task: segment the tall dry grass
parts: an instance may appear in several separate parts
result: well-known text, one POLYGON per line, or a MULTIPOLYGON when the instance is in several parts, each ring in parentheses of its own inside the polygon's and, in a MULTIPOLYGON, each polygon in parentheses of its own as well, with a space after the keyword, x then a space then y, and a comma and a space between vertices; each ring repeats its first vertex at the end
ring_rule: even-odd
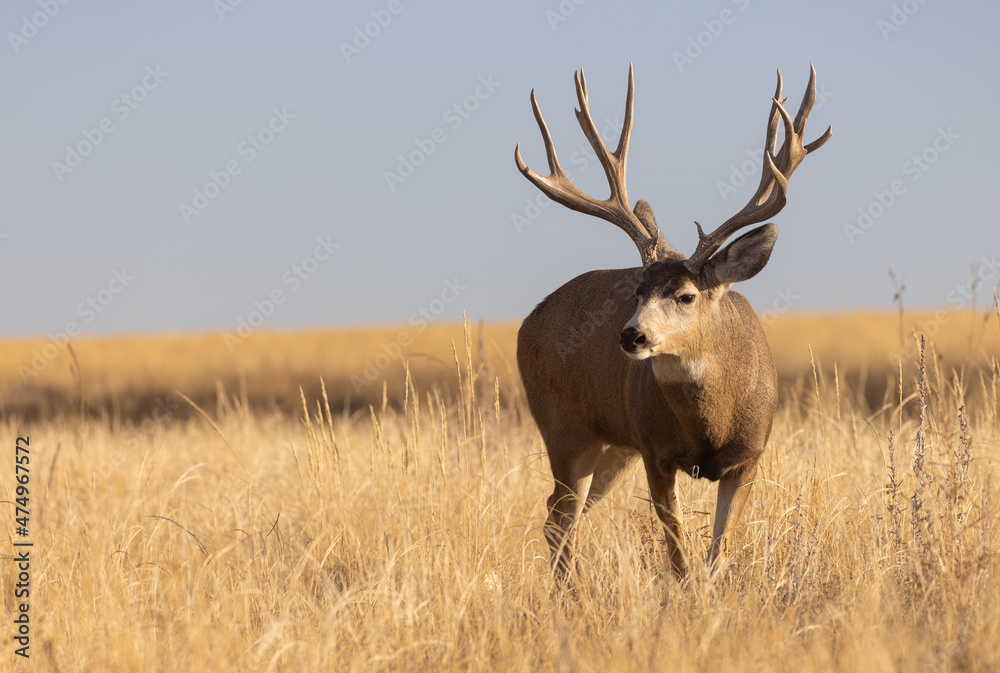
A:
MULTIPOLYGON (((260 330, 238 344, 222 333, 90 337, 74 342, 72 347, 83 370, 83 398, 88 409, 127 421, 144 420, 165 406, 182 418, 188 416, 175 391, 180 391, 197 402, 214 407, 220 388, 237 395, 260 412, 297 411, 300 386, 313 396, 319 395, 319 378, 326 380, 333 408, 355 410, 382 402, 383 390, 394 403, 403 401, 406 364, 424 383, 454 393, 456 384, 453 343, 463 344, 463 325, 436 324, 421 329, 407 326, 288 332, 260 330)), ((35 419, 76 409, 80 392, 70 350, 47 338, 0 342, 0 409, 35 419)), ((474 329, 472 349, 489 357, 506 390, 516 386, 515 341, 517 325, 491 324, 485 331, 474 329)))
MULTIPOLYGON (((433 385, 452 395, 458 391, 453 344, 463 345, 462 324, 433 324, 425 328, 408 326, 291 332, 259 331, 241 342, 228 341, 224 333, 185 335, 141 335, 83 338, 72 345, 83 371, 83 386, 80 390, 69 351, 46 338, 0 342, 0 410, 31 419, 77 410, 80 395, 91 414, 103 413, 126 424, 162 417, 164 406, 174 415, 187 418, 188 410, 175 390, 214 410, 220 387, 239 397, 256 411, 297 413, 300 386, 312 397, 319 396, 319 378, 326 380, 332 409, 354 411, 382 403, 383 388, 393 407, 401 405, 405 392, 405 366, 426 387, 433 385)), ((995 320, 993 313, 941 311, 907 314, 902 321, 893 313, 797 314, 765 316, 765 327, 782 384, 793 387, 811 377, 810 348, 816 355, 820 376, 833 376, 833 368, 872 404, 879 405, 895 385, 897 361, 915 362, 918 332, 930 336, 941 368, 971 371, 1000 356, 1000 341, 986 320, 995 320)), ((520 385, 515 366, 516 324, 492 324, 472 329, 471 344, 476 362, 490 362, 506 399, 515 394, 520 385)))
MULTIPOLYGON (((404 372, 403 402, 353 410, 332 405, 322 391, 304 396, 299 413, 253 409, 239 390, 224 391, 212 407, 128 433, 110 414, 66 414, 28 421, 8 413, 0 424, 7 438, 30 433, 33 459, 33 637, 31 671, 287 671, 866 670, 996 670, 1000 665, 1000 593, 996 527, 1000 511, 992 468, 998 458, 1000 369, 996 360, 977 360, 975 374, 945 369, 929 344, 898 370, 885 403, 874 407, 839 374, 854 363, 837 360, 833 371, 807 370, 785 389, 767 452, 736 537, 737 551, 725 571, 711 578, 704 565, 716 486, 682 477, 680 489, 691 574, 680 582, 669 575, 640 470, 583 519, 577 553, 579 568, 570 591, 554 587, 541 527, 550 480, 542 444, 517 392, 497 396, 483 383, 473 336, 460 339, 448 393, 404 372)), ((0 564, 5 614, 11 615, 13 563, 0 564)), ((27 670, 7 646, 0 654, 0 666, 27 670)), ((79 348, 80 371, 93 369, 79 348)))

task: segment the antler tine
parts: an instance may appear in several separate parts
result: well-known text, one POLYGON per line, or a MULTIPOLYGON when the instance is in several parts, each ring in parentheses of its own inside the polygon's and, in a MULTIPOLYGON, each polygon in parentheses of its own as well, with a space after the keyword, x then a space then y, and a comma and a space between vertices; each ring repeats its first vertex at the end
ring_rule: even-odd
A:
POLYGON ((626 189, 626 172, 628 148, 632 129, 634 84, 631 64, 624 122, 617 149, 613 154, 607 149, 591 117, 585 77, 582 69, 576 72, 574 77, 579 105, 575 112, 580 125, 603 167, 611 189, 609 198, 602 201, 586 195, 574 185, 558 162, 551 136, 542 116, 533 91, 531 97, 533 111, 543 138, 550 170, 550 176, 542 176, 527 167, 520 156, 518 144, 515 149, 515 161, 520 172, 545 194, 564 206, 608 221, 623 229, 639 249, 644 266, 675 252, 662 238, 651 216, 641 219, 631 210, 626 189))
POLYGON ((633 66, 630 62, 625 108, 623 126, 618 145, 614 154, 623 161, 627 160, 628 152, 633 125, 634 81, 633 66))
POLYGON ((764 149, 761 181, 755 193, 743 208, 710 234, 706 235, 697 223, 699 240, 695 253, 684 263, 690 272, 698 273, 707 261, 725 242, 736 231, 774 216, 783 208, 786 202, 788 180, 806 155, 822 146, 832 135, 832 126, 816 141, 803 146, 802 138, 807 120, 816 100, 816 75, 814 67, 810 64, 810 78, 794 121, 783 107, 786 100, 782 98, 782 77, 779 69, 777 73, 777 84, 769 116, 764 149), (780 148, 775 152, 779 116, 783 124, 785 138, 780 148))
MULTIPOLYGON (((777 134, 779 119, 779 109, 787 99, 782 97, 783 81, 779 67, 777 71, 777 82, 774 96, 772 98, 772 104, 769 114, 764 146, 764 155, 777 156, 776 150, 777 144, 777 134)), ((753 200, 759 206, 770 194, 773 175, 768 171, 762 170, 762 176, 753 200)), ((763 168, 768 167, 765 160, 763 168)), ((698 241, 702 239, 700 233, 698 241)))
POLYGON ((584 72, 582 68, 574 74, 580 108, 575 109, 576 116, 585 135, 595 150, 599 144, 605 151, 597 154, 606 172, 611 171, 617 176, 618 172, 610 160, 612 156, 621 165, 620 172, 621 181, 619 193, 625 206, 628 206, 626 183, 625 179, 626 175, 627 158, 633 125, 634 97, 634 82, 633 67, 630 63, 628 83, 623 125, 618 145, 614 153, 610 154, 593 121, 589 108, 589 99, 584 72))
MULTIPOLYGON (((541 133, 546 152, 548 166, 552 175, 565 175, 558 160, 551 135, 537 103, 534 89, 532 89, 530 97, 533 113, 541 133)), ((539 174, 527 168, 519 153, 519 142, 515 149, 515 160, 518 170, 541 189, 540 181, 545 180, 539 174)))
MULTIPOLYGON (((816 89, 815 85, 816 75, 814 66, 810 63, 810 77, 808 86, 795 119, 794 125, 796 132, 800 134, 804 131, 806 122, 813 108, 816 98, 816 89)), ((827 142, 832 136, 832 125, 830 125, 821 137, 814 141, 805 145, 804 148, 807 154, 817 149, 827 142)))
MULTIPOLYGON (((777 139, 778 119, 777 105, 772 103, 766 135, 764 147, 765 152, 775 155, 777 139)), ((777 69, 777 83, 775 93, 771 100, 778 101, 782 104, 787 100, 782 98, 783 83, 780 69, 777 69)))
POLYGON ((816 78, 816 74, 814 66, 810 62, 810 74, 809 79, 793 124, 796 132, 801 133, 810 114, 816 99, 816 90, 815 86, 816 78))

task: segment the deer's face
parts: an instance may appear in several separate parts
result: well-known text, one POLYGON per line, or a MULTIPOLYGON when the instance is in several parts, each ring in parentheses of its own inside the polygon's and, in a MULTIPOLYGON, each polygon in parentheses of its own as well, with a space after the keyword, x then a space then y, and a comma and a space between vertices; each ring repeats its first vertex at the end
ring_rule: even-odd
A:
POLYGON ((777 228, 772 224, 767 224, 742 235, 709 259, 697 274, 689 270, 684 261, 674 259, 652 263, 645 267, 642 280, 635 290, 638 309, 620 333, 620 347, 629 357, 639 360, 661 355, 674 355, 686 360, 696 360, 705 334, 720 320, 720 299, 734 283, 746 280, 757 274, 766 264, 777 236, 777 228))
POLYGON ((703 314, 717 303, 718 293, 716 287, 707 287, 704 281, 687 270, 681 261, 672 260, 652 264, 645 269, 642 282, 636 287, 637 308, 634 315, 624 327, 620 335, 621 348, 629 357, 639 360, 659 355, 683 355, 696 340, 703 314))

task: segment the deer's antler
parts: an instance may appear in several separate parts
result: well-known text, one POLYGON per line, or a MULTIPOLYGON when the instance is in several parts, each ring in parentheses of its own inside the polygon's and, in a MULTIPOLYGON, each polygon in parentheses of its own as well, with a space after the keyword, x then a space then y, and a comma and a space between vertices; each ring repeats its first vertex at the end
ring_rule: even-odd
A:
POLYGON ((811 64, 809 82, 794 121, 789 116, 783 106, 781 72, 777 70, 777 86, 773 98, 766 135, 761 180, 757 190, 745 207, 707 236, 696 221, 700 240, 694 253, 685 263, 689 271, 697 274, 705 263, 725 242, 736 231, 774 216, 783 208, 786 202, 788 180, 806 155, 824 145, 832 135, 832 126, 818 139, 806 145, 802 143, 806 122, 816 100, 816 72, 811 64), (780 149, 775 154, 779 114, 784 126, 784 140, 780 149))
POLYGON ((603 167, 611 189, 610 198, 602 201, 586 195, 574 185, 559 163, 551 136, 537 103, 533 89, 531 93, 532 108, 544 141, 550 172, 550 176, 543 176, 528 168, 520 156, 518 144, 515 150, 515 161, 520 172, 550 198, 571 209, 601 218, 623 229, 639 250, 644 266, 668 256, 678 255, 661 236, 647 204, 641 201, 636 205, 636 211, 631 210, 626 189, 626 171, 628 150, 633 121, 633 97, 634 89, 633 72, 630 64, 624 124, 617 149, 612 154, 602 140, 590 114, 587 90, 583 70, 576 71, 574 78, 580 107, 575 112, 582 129, 603 167))

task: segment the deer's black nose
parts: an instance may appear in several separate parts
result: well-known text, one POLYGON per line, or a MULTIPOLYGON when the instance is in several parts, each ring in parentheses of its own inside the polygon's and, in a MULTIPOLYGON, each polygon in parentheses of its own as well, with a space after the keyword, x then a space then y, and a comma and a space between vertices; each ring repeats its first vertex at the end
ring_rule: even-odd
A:
POLYGON ((630 353, 635 353, 639 347, 646 343, 646 337, 640 331, 633 327, 626 327, 620 334, 620 345, 623 350, 630 353))

